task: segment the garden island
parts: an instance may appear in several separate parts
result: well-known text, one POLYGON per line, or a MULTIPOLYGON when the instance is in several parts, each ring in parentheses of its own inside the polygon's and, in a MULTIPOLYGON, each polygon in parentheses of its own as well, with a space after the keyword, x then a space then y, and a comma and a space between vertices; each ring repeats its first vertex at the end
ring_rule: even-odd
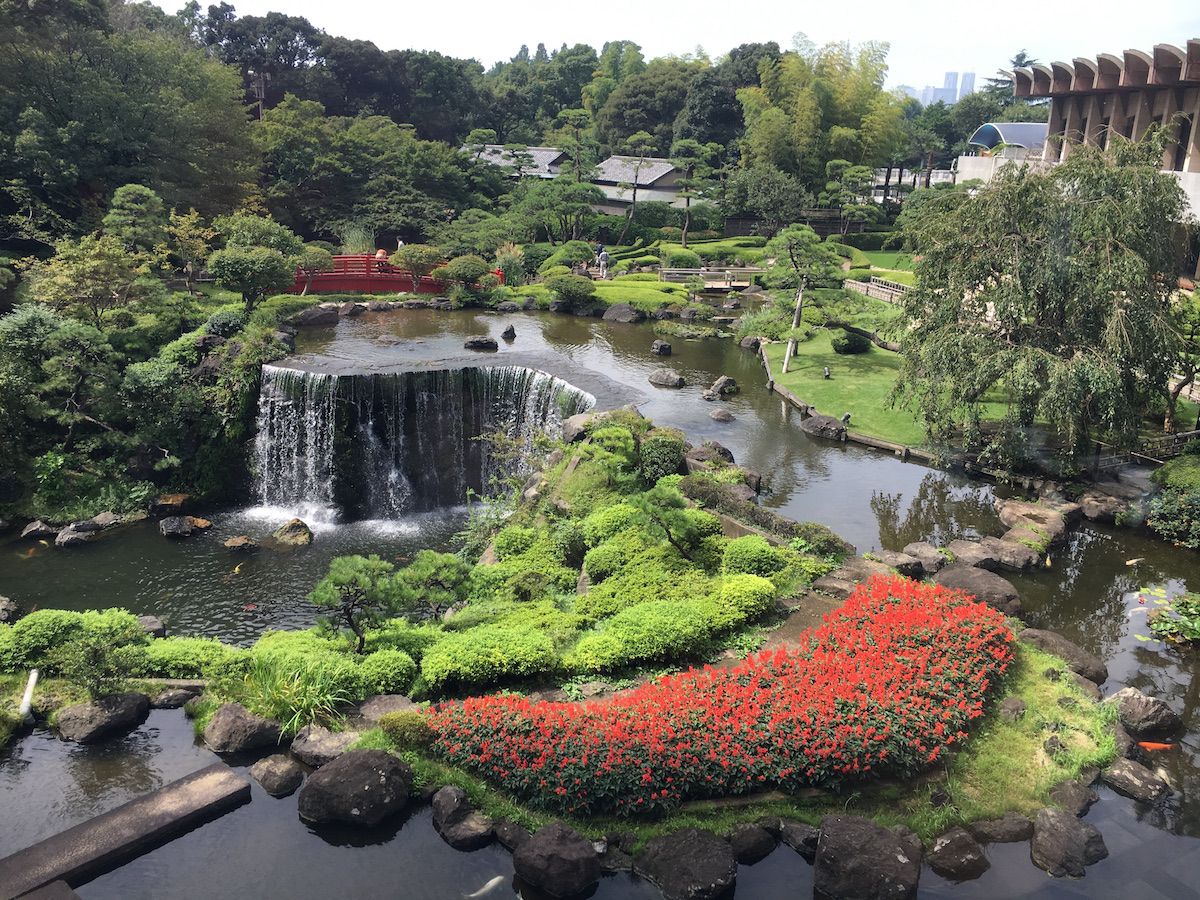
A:
POLYGON ((888 45, 792 41, 650 59, 630 40, 522 52, 494 65, 337 37, 294 15, 86 0, 0 4, 0 216, 0 811, 0 897, 642 897, 1195 896, 1200 861, 1200 597, 1200 395, 1199 231, 1200 39, 1045 66, 1022 51, 984 87, 921 101, 886 87, 888 45))

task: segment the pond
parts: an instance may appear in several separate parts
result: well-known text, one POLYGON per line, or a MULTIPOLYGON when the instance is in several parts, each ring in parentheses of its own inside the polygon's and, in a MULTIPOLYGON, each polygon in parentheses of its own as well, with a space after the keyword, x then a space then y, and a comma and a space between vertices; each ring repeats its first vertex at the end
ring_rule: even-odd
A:
MULTIPOLYGON (((991 486, 853 445, 832 445, 799 432, 796 411, 768 391, 757 357, 728 341, 671 341, 671 358, 650 355, 651 328, 561 315, 406 311, 367 314, 300 334, 295 356, 276 365, 320 373, 359 374, 450 369, 467 365, 521 366, 555 374, 608 406, 633 402, 655 423, 680 427, 693 443, 714 439, 731 448, 739 463, 763 473, 768 490, 761 503, 792 518, 825 523, 862 551, 1000 533, 991 486), (700 393, 722 373, 736 379, 743 390, 721 404, 736 417, 733 423, 714 422, 700 393), (469 335, 497 337, 511 323, 517 336, 490 354, 469 354, 461 345, 469 335), (653 388, 647 376, 665 365, 685 376, 686 388, 653 388)), ((1033 625, 1059 630, 1109 662, 1108 693, 1129 684, 1163 698, 1184 715, 1187 731, 1178 750, 1155 755, 1177 792, 1163 808, 1145 810, 1105 789, 1087 818, 1102 830, 1111 854, 1078 882, 1052 881, 1029 863, 1027 844, 989 847, 992 869, 976 882, 953 886, 924 870, 922 897, 1193 897, 1200 858, 1200 698, 1197 657, 1136 639, 1147 631, 1140 587, 1200 588, 1200 561, 1137 532, 1084 525, 1055 554, 1050 568, 1014 579, 1033 625)), ((182 542, 167 541, 150 522, 126 527, 70 552, 9 540, 0 545, 0 592, 35 605, 78 609, 119 606, 165 618, 173 634, 207 635, 246 644, 268 627, 308 627, 316 614, 304 597, 336 554, 370 551, 401 562, 423 547, 447 547, 466 519, 461 507, 380 519, 317 522, 315 542, 306 550, 235 557, 221 546, 232 535, 263 536, 297 510, 256 506, 257 496, 238 509, 211 510, 214 530, 182 542)), ((273 801, 255 785, 253 802, 79 889, 83 897, 331 896, 466 896, 501 876, 485 896, 511 896, 511 859, 496 846, 465 855, 451 850, 432 831, 427 808, 381 831, 353 836, 312 833, 295 816, 295 798, 273 801)), ((0 753, 0 809, 26 827, 0 835, 1 856, 211 762, 179 712, 160 711, 126 740, 100 748, 80 749, 39 731, 0 753)), ((785 846, 757 865, 739 869, 737 897, 764 898, 804 895, 811 890, 811 868, 785 846)), ((656 897, 657 892, 631 875, 604 878, 596 897, 656 897)))

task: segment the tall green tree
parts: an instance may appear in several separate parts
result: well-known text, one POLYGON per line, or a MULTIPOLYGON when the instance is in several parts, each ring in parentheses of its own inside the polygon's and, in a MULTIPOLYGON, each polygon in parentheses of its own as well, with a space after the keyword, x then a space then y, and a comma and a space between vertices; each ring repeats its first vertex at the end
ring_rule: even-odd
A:
POLYGON ((692 139, 683 139, 675 142, 671 151, 671 163, 681 172, 678 180, 679 194, 684 200, 685 205, 681 239, 682 246, 686 248, 691 221, 692 199, 704 196, 706 191, 710 188, 715 170, 715 162, 719 157, 723 148, 718 143, 710 143, 703 145, 692 139))
POLYGON ((108 211, 102 223, 104 233, 114 236, 129 250, 134 252, 151 253, 166 242, 167 214, 161 199, 154 191, 144 185, 130 184, 119 187, 115 192, 108 211))
POLYGON ((923 256, 917 266, 917 287, 905 296, 906 311, 913 325, 903 341, 904 366, 898 389, 901 397, 919 411, 932 438, 945 442, 961 439, 1005 463, 1019 462, 1026 436, 1036 421, 1046 422, 1066 463, 1077 462, 1093 436, 1127 444, 1135 440, 1143 412, 1162 395, 1173 372, 1179 340, 1172 318, 1175 260, 1168 222, 1182 220, 1185 202, 1176 179, 1159 171, 1164 136, 1157 134, 1140 143, 1117 141, 1106 151, 1079 146, 1066 163, 1046 173, 1010 165, 978 192, 950 206, 932 205, 910 226, 923 256), (1002 396, 1008 410, 999 432, 985 435, 981 428, 985 400, 1002 396))
POLYGON ((335 631, 348 631, 353 637, 356 653, 364 653, 367 629, 383 623, 394 611, 397 603, 397 590, 392 578, 393 565, 375 555, 366 556, 351 555, 336 557, 332 560, 328 572, 309 595, 309 601, 326 610, 324 622, 335 631))
POLYGON ((789 287, 795 290, 794 311, 792 325, 793 334, 789 334, 782 370, 787 373, 796 345, 795 330, 800 326, 804 301, 804 291, 814 281, 830 278, 837 269, 841 259, 808 225, 791 225, 778 233, 766 246, 766 257, 776 260, 769 274, 773 287, 789 287))
POLYGON ((626 211, 625 221, 616 244, 623 245, 637 205, 637 201, 642 172, 645 166, 647 157, 654 151, 655 138, 646 131, 637 131, 628 137, 623 144, 623 151, 633 159, 631 166, 633 176, 631 182, 623 182, 617 187, 631 192, 630 204, 626 211))

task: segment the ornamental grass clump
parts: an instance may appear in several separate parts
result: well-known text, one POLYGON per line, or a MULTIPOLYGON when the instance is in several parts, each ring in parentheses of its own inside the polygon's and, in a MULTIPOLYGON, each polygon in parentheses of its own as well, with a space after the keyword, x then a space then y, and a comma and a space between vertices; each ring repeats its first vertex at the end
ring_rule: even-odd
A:
POLYGON ((895 576, 873 578, 792 648, 759 653, 733 668, 693 670, 646 684, 629 694, 590 704, 534 702, 519 696, 494 696, 438 705, 428 713, 436 738, 432 749, 443 759, 492 780, 515 797, 564 814, 633 813, 676 807, 685 800, 818 786, 833 788, 878 777, 908 777, 930 766, 967 738, 969 724, 983 714, 985 700, 1014 657, 1013 636, 1001 614, 960 592, 895 576))

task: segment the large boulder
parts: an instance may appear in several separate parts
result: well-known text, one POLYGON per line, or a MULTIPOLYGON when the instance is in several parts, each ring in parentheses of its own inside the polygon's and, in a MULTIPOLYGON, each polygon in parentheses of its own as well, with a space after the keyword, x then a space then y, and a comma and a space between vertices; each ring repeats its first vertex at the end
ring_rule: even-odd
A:
POLYGON ((708 441, 701 445, 687 450, 685 454, 685 460, 689 473, 714 465, 718 467, 735 464, 735 457, 729 449, 717 442, 708 441))
POLYGON ((727 410, 723 408, 718 408, 710 411, 710 418, 714 421, 725 423, 729 423, 735 421, 735 417, 727 410))
POLYGON ((668 369, 661 369, 653 371, 648 379, 651 384, 662 387, 681 388, 685 386, 686 382, 684 378, 675 371, 668 369))
POLYGON ((902 553, 917 558, 921 563, 926 575, 931 577, 947 565, 947 558, 936 546, 928 542, 914 542, 904 546, 902 553))
POLYGON ((1032 836, 1033 824, 1031 820, 1015 812, 1010 812, 997 819, 975 821, 967 825, 967 829, 976 840, 982 843, 1013 843, 1027 840, 1032 836))
POLYGON ((846 428, 842 421, 832 416, 820 414, 815 414, 801 419, 800 426, 802 431, 814 436, 836 441, 846 441, 846 428))
POLYGON ((160 520, 159 525, 160 533, 165 537, 179 539, 189 537, 198 532, 207 530, 212 527, 212 521, 194 516, 187 515, 185 516, 168 516, 160 520))
POLYGON ((1044 547, 1061 540, 1066 534, 1066 518, 1060 511, 1039 503, 1017 500, 997 500, 998 516, 1003 524, 1010 529, 1022 529, 1036 538, 1044 547))
POLYGON ((667 900, 711 900, 720 896, 735 884, 737 869, 737 863, 730 844, 711 832, 695 828, 687 828, 652 839, 634 859, 634 871, 658 886, 667 900))
POLYGON ((51 540, 56 537, 60 529, 40 519, 29 523, 22 531, 20 536, 22 539, 45 540, 51 540))
POLYGON ((864 557, 852 556, 843 561, 841 566, 814 581, 812 586, 814 590, 838 599, 847 599, 858 584, 866 581, 873 576, 890 576, 892 572, 891 568, 882 562, 864 557))
POLYGON ((223 542, 223 546, 230 551, 238 553, 251 553, 259 550, 259 543, 250 537, 245 535, 239 535, 229 538, 223 542))
POLYGON ((298 763, 286 754, 275 754, 258 761, 250 767, 249 773, 264 789, 267 793, 275 797, 285 797, 293 793, 303 781, 304 771, 298 763))
POLYGON ((1169 785, 1143 765, 1131 760, 1122 758, 1116 760, 1101 773, 1102 780, 1119 793, 1138 801, 1149 803, 1156 803, 1168 796, 1171 792, 1169 785))
POLYGON ((563 422, 562 431, 562 438, 567 443, 573 443, 583 439, 586 435, 588 429, 597 418, 595 413, 581 413, 569 417, 563 422))
POLYGON ((585 892, 598 883, 601 872, 600 860, 591 842, 562 822, 553 822, 540 829, 519 845, 513 855, 513 866, 518 877, 532 888, 551 897, 568 897, 585 892))
POLYGON ((420 704, 416 703, 406 696, 397 694, 395 695, 373 695, 361 703, 358 712, 359 718, 372 725, 377 724, 382 716, 390 713, 420 710, 420 704))
POLYGON ((776 836, 760 824, 746 823, 734 827, 728 835, 728 839, 738 863, 752 865, 767 857, 775 848, 778 842, 776 836))
POLYGON ((508 819, 499 819, 494 824, 494 830, 496 841, 512 853, 530 839, 531 835, 529 831, 518 823, 508 819))
POLYGON ((1107 856, 1108 852, 1102 837, 1095 827, 1080 820, 1068 812, 1052 809, 1042 809, 1035 815, 1033 835, 1031 841, 1031 858, 1034 864, 1055 877, 1082 877, 1086 866, 1094 864, 1107 856))
POLYGON ((515 325, 509 324, 501 333, 501 338, 507 342, 515 341, 516 335, 515 325))
POLYGON ((1137 738, 1160 736, 1168 736, 1178 731, 1182 726, 1182 719, 1170 706, 1160 699, 1151 697, 1134 687, 1126 687, 1107 698, 1105 702, 1117 704, 1119 721, 1130 734, 1137 738))
POLYGON ((924 565, 919 558, 905 553, 883 550, 873 554, 879 562, 895 570, 899 574, 911 578, 921 578, 925 573, 924 565))
POLYGON ((137 617, 139 624, 144 632, 152 638, 162 638, 166 637, 166 627, 162 620, 155 616, 149 615, 142 615, 137 617))
POLYGON ((755 336, 749 336, 742 338, 739 342, 740 349, 748 350, 752 352, 757 352, 763 342, 762 338, 755 336))
POLYGON ((990 867, 990 863, 976 839, 961 827, 954 827, 935 839, 926 859, 933 870, 943 877, 953 881, 963 881, 978 878, 990 867))
POLYGON ((55 725, 63 739, 83 744, 95 743, 109 737, 127 733, 138 727, 147 717, 150 707, 149 697, 138 692, 125 692, 65 707, 58 712, 55 725))
POLYGON ((498 350, 498 343, 494 338, 488 337, 470 337, 464 343, 464 349, 475 351, 492 352, 498 350))
POLYGON ((780 820, 780 838, 782 842, 797 852, 810 864, 814 861, 821 831, 816 827, 809 824, 791 820, 780 820))
POLYGON ((289 323, 296 326, 312 326, 336 324, 340 318, 337 306, 326 307, 322 305, 303 310, 290 317, 289 323))
POLYGON ((302 762, 315 768, 328 764, 341 755, 358 739, 359 733, 355 731, 334 732, 318 724, 310 724, 299 731, 293 740, 290 749, 292 755, 302 762))
POLYGON ((380 750, 350 750, 309 777, 300 792, 298 806, 299 818, 309 824, 341 823, 368 826, 376 825, 387 817, 404 810, 408 803, 413 780, 412 770, 395 756, 380 750))
POLYGON ((651 354, 659 356, 671 356, 673 349, 670 343, 661 339, 655 339, 651 345, 651 354))
POLYGON ((276 529, 272 534, 273 540, 283 546, 297 547, 310 545, 313 540, 313 534, 308 525, 298 518, 293 518, 276 529))
POLYGON ((101 529, 106 529, 114 527, 122 523, 123 520, 121 516, 111 511, 104 511, 88 520, 101 529))
POLYGON ((151 502, 148 509, 149 515, 156 517, 182 515, 184 509, 190 499, 190 495, 181 493, 159 495, 151 502))
POLYGON ((823 900, 899 900, 915 897, 920 874, 921 861, 910 841, 866 818, 834 815, 823 818, 814 864, 814 897, 823 900))
POLYGON ((1068 780, 1054 787, 1049 793, 1049 799, 1064 811, 1078 817, 1084 816, 1087 812, 1099 799, 1098 794, 1088 785, 1079 780, 1068 780))
POLYGON ((645 315, 639 310, 627 303, 619 303, 611 305, 604 313, 603 320, 611 322, 626 323, 637 323, 645 320, 645 315))
POLYGON ((1022 609, 1016 589, 1009 581, 989 571, 973 566, 956 563, 943 569, 934 575, 933 581, 946 587, 961 590, 1005 614, 1012 616, 1020 615, 1022 609))
POLYGON ((151 709, 177 709, 184 706, 198 695, 199 690, 195 688, 178 687, 176 688, 168 688, 161 691, 151 699, 151 709))
POLYGON ((218 753, 238 753, 276 746, 280 741, 281 733, 279 723, 253 713, 240 704, 231 702, 223 704, 216 711, 204 731, 204 739, 209 748, 218 753))
POLYGON ((981 538, 980 546, 989 553, 994 560, 997 568, 1015 571, 1027 571, 1039 565, 1042 558, 1041 554, 1031 547, 1013 540, 990 537, 981 538))
POLYGON ((719 396, 726 396, 738 393, 740 389, 735 379, 726 375, 720 375, 708 389, 713 393, 719 396))
POLYGON ((70 547, 90 542, 99 533, 100 527, 89 527, 91 522, 75 522, 68 525, 58 532, 54 539, 55 547, 70 547))
POLYGON ((990 548, 984 546, 981 542, 959 539, 951 542, 946 549, 955 564, 962 566, 972 566, 990 570, 999 569, 999 564, 990 548))
POLYGON ((476 810, 463 790, 454 786, 443 786, 432 797, 432 818, 434 826, 443 839, 452 847, 459 850, 474 850, 491 843, 494 837, 493 820, 476 810))
POLYGON ((1101 684, 1108 679, 1108 669, 1102 660, 1056 632, 1031 628, 1025 628, 1018 635, 1019 639, 1034 646, 1043 651, 1059 657, 1065 662, 1070 670, 1097 684, 1101 684))
POLYGON ((11 624, 16 621, 20 614, 20 609, 17 602, 6 596, 0 596, 0 624, 11 624))

